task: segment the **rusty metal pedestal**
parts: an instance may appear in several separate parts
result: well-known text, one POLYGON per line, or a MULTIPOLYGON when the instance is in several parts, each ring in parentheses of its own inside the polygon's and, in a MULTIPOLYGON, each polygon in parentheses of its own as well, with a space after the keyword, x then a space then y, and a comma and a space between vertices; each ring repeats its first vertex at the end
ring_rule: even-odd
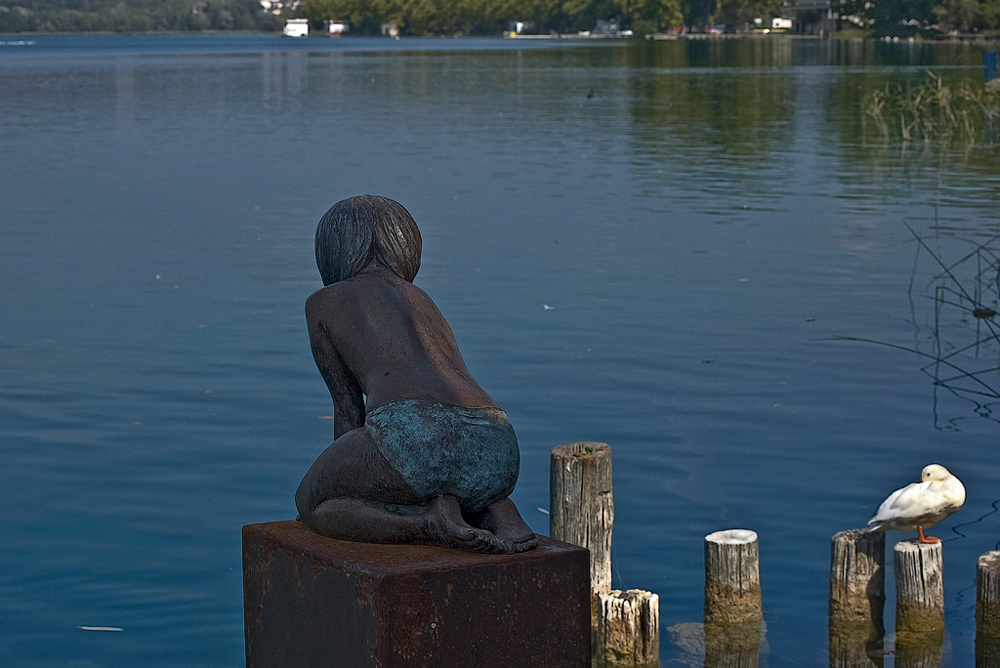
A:
POLYGON ((367 544, 336 540, 317 535, 296 520, 244 526, 243 531, 243 561, 247 668, 510 668, 521 665, 536 668, 590 668, 590 557, 585 549, 540 536, 539 548, 517 555, 484 555, 433 547, 367 544))

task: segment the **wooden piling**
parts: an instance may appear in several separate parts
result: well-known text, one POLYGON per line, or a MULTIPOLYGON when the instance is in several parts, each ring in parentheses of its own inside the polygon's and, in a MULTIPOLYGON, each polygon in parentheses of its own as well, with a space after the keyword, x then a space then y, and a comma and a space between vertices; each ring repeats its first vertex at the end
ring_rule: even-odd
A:
POLYGON ((985 633, 992 636, 1000 637, 1000 551, 991 551, 981 555, 977 562, 977 588, 976 611, 977 633, 985 633))
POLYGON ((595 664, 599 666, 657 666, 659 654, 659 621, 658 596, 650 592, 632 589, 625 591, 615 590, 597 595, 599 611, 597 617, 595 664))
POLYGON ((872 532, 857 529, 840 532, 833 536, 831 544, 829 619, 831 627, 859 627, 870 628, 880 633, 883 631, 885 534, 881 532, 872 532))
POLYGON ((706 623, 721 623, 732 624, 758 621, 762 619, 758 538, 756 532, 743 529, 731 529, 712 533, 705 537, 705 601, 704 614, 706 623))
POLYGON ((913 539, 897 543, 894 550, 894 571, 896 590, 896 621, 897 645, 901 633, 925 634, 934 631, 944 631, 943 549, 941 543, 926 544, 913 539))
POLYGON ((605 443, 581 442, 557 446, 552 450, 550 470, 550 533, 553 538, 587 548, 591 554, 591 580, 594 594, 611 592, 611 548, 614 511, 612 487, 611 448, 605 443))
POLYGON ((611 545, 614 513, 611 466, 611 449, 606 443, 582 442, 560 445, 552 450, 550 474, 550 533, 554 538, 590 549, 592 600, 591 613, 594 666, 657 666, 659 649, 659 622, 658 595, 639 590, 611 590, 611 545))
POLYGON ((976 634, 976 668, 1000 668, 1000 551, 991 551, 980 556, 977 563, 976 634))
POLYGON ((831 668, 871 668, 870 654, 877 653, 882 649, 884 632, 884 578, 885 534, 881 532, 869 532, 856 529, 837 533, 831 540, 831 553, 829 615, 829 643, 828 648, 831 668))

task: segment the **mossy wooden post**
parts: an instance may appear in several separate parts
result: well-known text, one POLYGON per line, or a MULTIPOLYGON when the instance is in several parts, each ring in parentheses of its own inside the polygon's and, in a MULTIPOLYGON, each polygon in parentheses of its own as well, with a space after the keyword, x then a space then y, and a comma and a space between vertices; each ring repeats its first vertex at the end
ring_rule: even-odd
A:
POLYGON ((991 551, 980 556, 977 563, 976 634, 976 668, 1000 668, 1000 551, 991 551))
POLYGON ((731 529, 712 533, 705 537, 705 668, 737 667, 750 668, 758 666, 758 658, 762 618, 758 537, 755 532, 743 529, 731 529))
POLYGON ((896 589, 896 665, 901 668, 908 666, 940 665, 944 627, 943 552, 941 543, 926 544, 914 539, 898 542, 894 549, 894 574, 896 589))
POLYGON ((633 589, 625 591, 615 590, 597 595, 598 611, 597 615, 595 664, 599 666, 657 666, 659 654, 659 622, 658 595, 647 591, 633 589))
POLYGON ((943 549, 941 543, 920 543, 914 539, 898 542, 894 550, 894 573, 896 589, 896 632, 926 632, 944 629, 943 549))
POLYGON ((705 537, 705 599, 704 614, 706 623, 741 623, 762 620, 759 568, 759 556, 758 537, 756 532, 743 529, 731 529, 712 533, 705 537))
POLYGON ((856 529, 840 532, 833 536, 831 543, 831 557, 829 618, 831 626, 863 627, 872 629, 880 634, 883 633, 885 536, 884 532, 872 532, 856 529))
POLYGON ((552 450, 550 476, 550 532, 552 537, 590 549, 591 564, 593 652, 594 664, 600 666, 639 666, 656 665, 659 652, 659 621, 658 596, 639 590, 620 591, 611 589, 611 546, 614 511, 612 486, 611 449, 606 443, 583 442, 560 445, 552 450))
POLYGON ((883 611, 885 598, 884 579, 885 534, 855 529, 834 534, 831 543, 830 594, 829 605, 829 652, 831 668, 870 668, 869 650, 880 650, 884 633, 883 611))

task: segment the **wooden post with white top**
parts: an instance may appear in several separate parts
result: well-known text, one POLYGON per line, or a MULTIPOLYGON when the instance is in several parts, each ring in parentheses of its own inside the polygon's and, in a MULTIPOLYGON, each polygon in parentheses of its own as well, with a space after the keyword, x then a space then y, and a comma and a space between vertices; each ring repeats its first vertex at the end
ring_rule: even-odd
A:
POLYGON ((741 623, 762 620, 758 538, 756 532, 743 529, 731 529, 712 533, 705 537, 705 599, 704 614, 706 623, 741 623))
POLYGON ((705 668, 751 668, 757 667, 762 624, 762 615, 759 564, 759 546, 756 532, 744 529, 731 529, 712 533, 705 537, 705 603, 704 607, 705 635, 705 668))

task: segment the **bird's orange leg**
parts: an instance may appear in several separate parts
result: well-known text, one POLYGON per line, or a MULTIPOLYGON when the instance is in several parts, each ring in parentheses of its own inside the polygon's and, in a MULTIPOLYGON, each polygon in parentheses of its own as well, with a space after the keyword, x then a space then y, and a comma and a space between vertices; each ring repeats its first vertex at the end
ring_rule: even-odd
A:
POLYGON ((929 536, 924 535, 922 527, 918 527, 918 542, 926 544, 932 544, 941 542, 940 538, 929 536))

